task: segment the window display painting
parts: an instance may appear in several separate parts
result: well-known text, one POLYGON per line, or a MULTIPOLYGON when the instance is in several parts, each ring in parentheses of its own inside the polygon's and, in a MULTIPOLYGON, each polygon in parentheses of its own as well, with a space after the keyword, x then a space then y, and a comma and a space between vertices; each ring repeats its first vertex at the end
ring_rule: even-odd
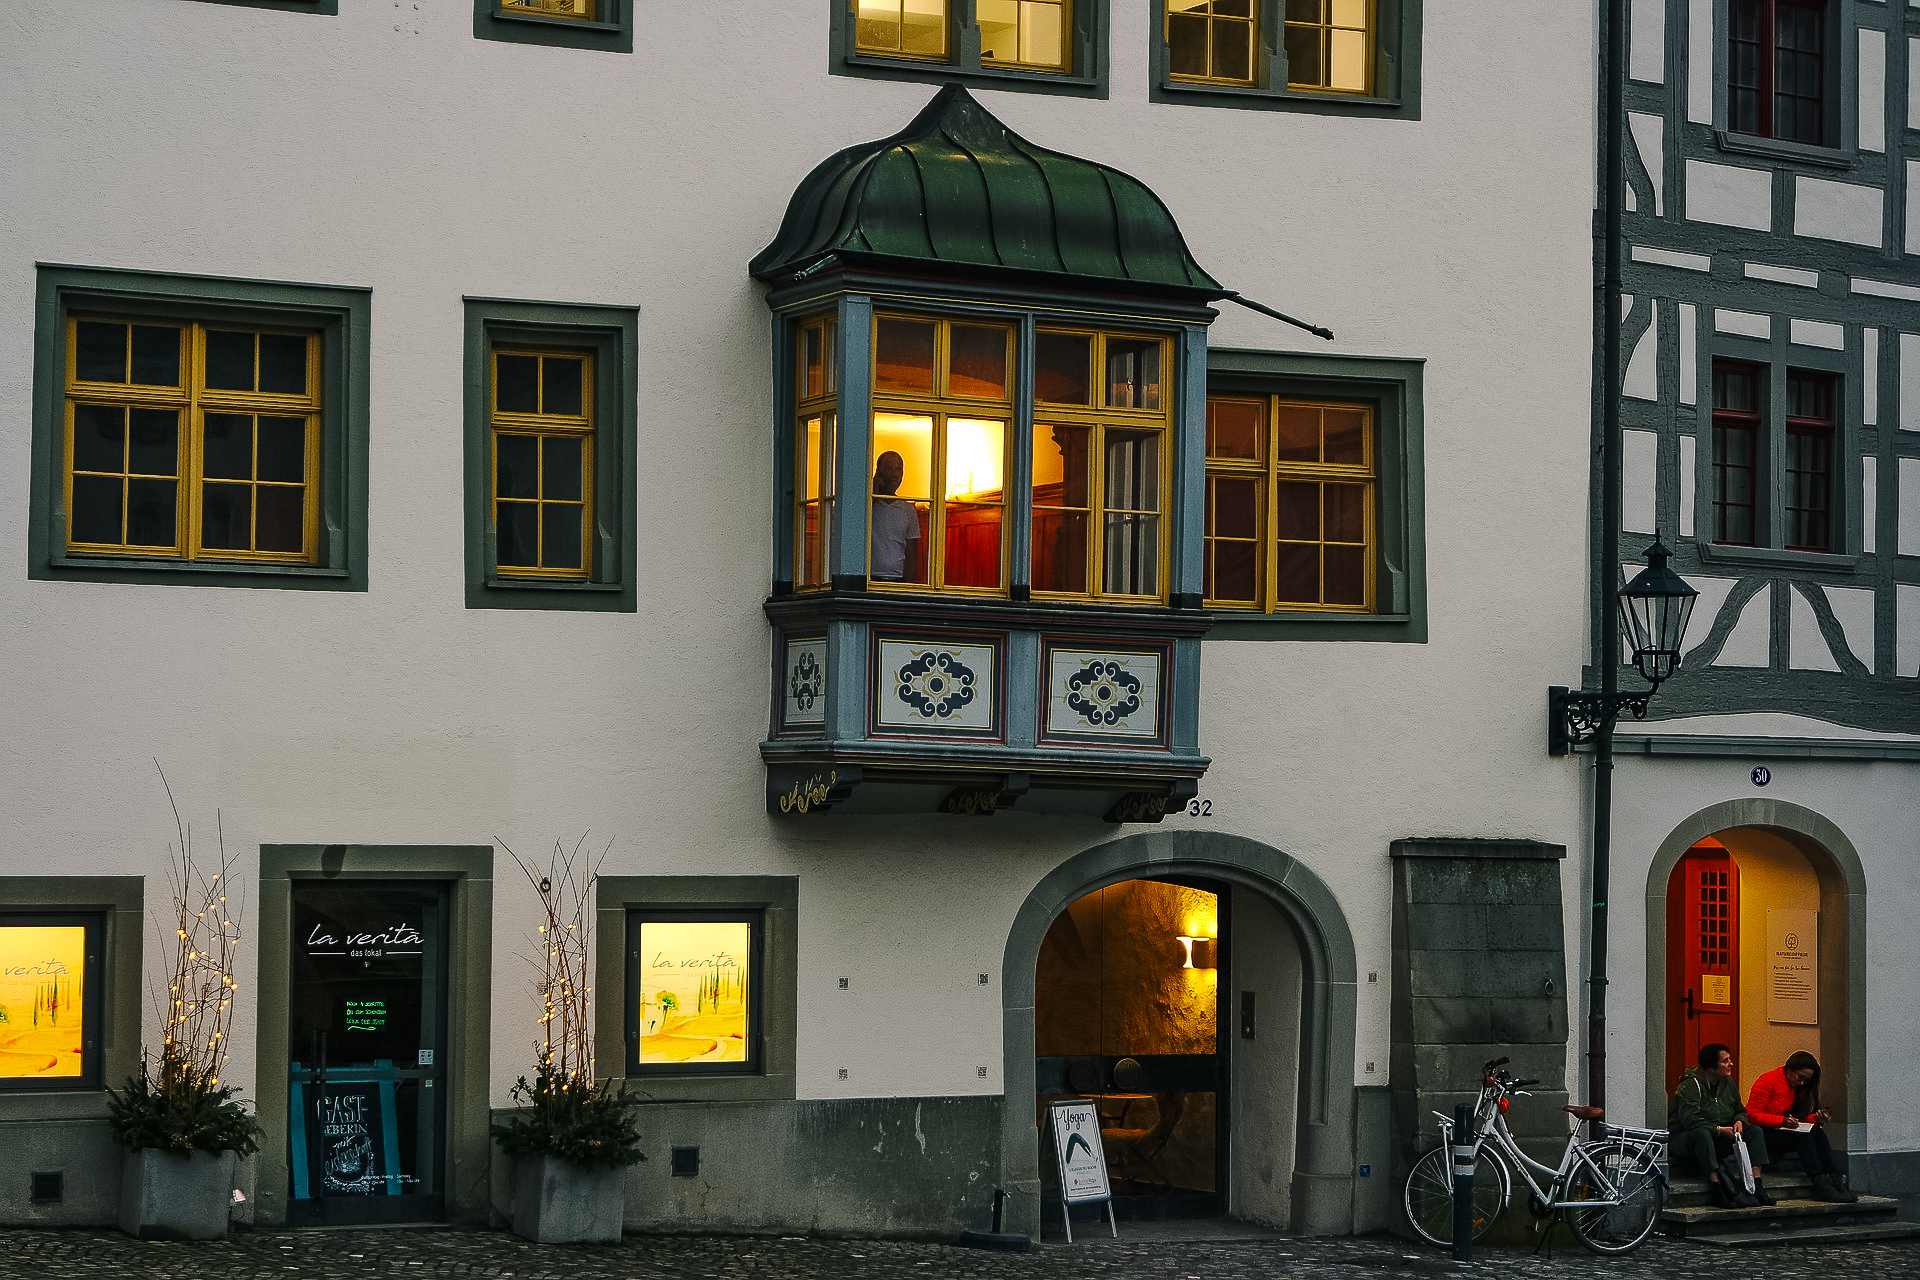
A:
POLYGON ((644 921, 639 924, 639 1063, 662 1064, 745 1063, 749 1053, 749 991, 752 927, 748 921, 644 921))
POLYGON ((79 1078, 83 1073, 83 987, 87 929, 83 925, 60 926, 0 926, 0 1080, 79 1078))

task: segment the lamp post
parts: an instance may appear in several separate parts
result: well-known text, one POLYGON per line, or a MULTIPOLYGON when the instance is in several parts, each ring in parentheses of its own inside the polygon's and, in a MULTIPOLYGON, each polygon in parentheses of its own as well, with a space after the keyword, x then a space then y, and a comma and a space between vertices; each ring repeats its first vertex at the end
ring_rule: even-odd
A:
POLYGON ((1600 692, 1574 692, 1562 686, 1549 687, 1549 753, 1564 756, 1575 744, 1592 741, 1595 773, 1588 1032, 1588 1105, 1605 1107, 1605 1021, 1608 941, 1607 902, 1610 871, 1611 774, 1613 729, 1623 712, 1644 720, 1654 691, 1678 669, 1685 630, 1699 593, 1667 566, 1672 552, 1656 538, 1646 551, 1648 565, 1624 588, 1614 591, 1610 571, 1602 578, 1603 594, 1617 601, 1621 636, 1632 646, 1632 661, 1651 686, 1641 691, 1617 691, 1616 633, 1608 626, 1602 648, 1603 687, 1600 692))

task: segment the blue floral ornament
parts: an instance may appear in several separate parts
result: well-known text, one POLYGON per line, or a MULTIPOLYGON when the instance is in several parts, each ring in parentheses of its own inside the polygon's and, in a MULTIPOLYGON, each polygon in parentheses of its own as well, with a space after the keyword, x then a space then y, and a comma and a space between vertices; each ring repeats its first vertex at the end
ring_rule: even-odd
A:
POLYGON ((1142 683, 1138 677, 1127 671, 1116 661, 1095 660, 1066 679, 1067 706, 1097 728, 1117 726, 1128 716, 1140 709, 1142 683))
POLYGON ((975 673, 953 654, 945 651, 926 651, 900 668, 897 677, 897 696, 918 714, 929 719, 951 717, 975 697, 975 673))
POLYGON ((789 682, 789 691, 799 711, 810 711, 824 691, 824 672, 813 651, 809 649, 801 651, 795 664, 789 682))

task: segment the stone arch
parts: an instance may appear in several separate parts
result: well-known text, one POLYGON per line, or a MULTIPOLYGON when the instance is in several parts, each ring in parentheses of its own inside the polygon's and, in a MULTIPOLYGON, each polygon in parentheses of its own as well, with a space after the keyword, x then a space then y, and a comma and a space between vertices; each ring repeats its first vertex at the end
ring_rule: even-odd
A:
POLYGON ((1157 831, 1127 836, 1086 850, 1057 867, 1034 887, 1018 912, 1009 933, 1002 966, 1004 1107, 1001 1142, 1001 1184, 1009 1193, 1007 1229, 1039 1236, 1039 1144, 1030 1101, 1035 1091, 1035 974, 1041 943, 1056 916, 1079 897, 1112 884, 1144 876, 1193 875, 1252 889, 1271 902, 1291 927, 1302 961, 1299 1094, 1296 1104, 1296 1162, 1291 1195, 1292 1230, 1313 1234, 1346 1234, 1353 1228, 1354 1088, 1357 965, 1351 933, 1334 894, 1311 870, 1276 848, 1248 838, 1215 832, 1157 831))
POLYGON ((1819 882, 1822 920, 1835 922, 1838 937, 1831 939, 1845 957, 1842 966, 1823 966, 1818 995, 1822 1009, 1843 1009, 1847 1148, 1856 1152, 1864 1148, 1867 1116, 1865 1018, 1866 974, 1866 875, 1859 853, 1838 825, 1816 811, 1782 800, 1751 797, 1724 801, 1700 809, 1677 824, 1659 846, 1648 869, 1645 912, 1646 964, 1645 1017, 1645 1067, 1648 1123, 1663 1124, 1671 1085, 1664 1079, 1666 1055, 1666 944, 1667 890, 1673 870, 1687 850, 1703 838, 1735 827, 1766 830, 1788 841, 1806 857, 1819 882))

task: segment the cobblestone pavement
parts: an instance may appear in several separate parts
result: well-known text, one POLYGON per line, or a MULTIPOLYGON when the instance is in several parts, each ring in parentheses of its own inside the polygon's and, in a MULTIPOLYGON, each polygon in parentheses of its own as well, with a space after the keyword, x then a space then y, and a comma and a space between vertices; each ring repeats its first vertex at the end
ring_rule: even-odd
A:
POLYGON ((1472 1264, 1389 1237, 1091 1241, 1069 1246, 1050 1242, 1033 1254, 1000 1254, 929 1243, 798 1238, 631 1236, 615 1247, 534 1246, 503 1232, 386 1229, 240 1233, 224 1243, 142 1243, 109 1231, 0 1231, 0 1278, 15 1280, 357 1280, 369 1277, 494 1277, 507 1280, 894 1280, 1255 1280, 1300 1277, 1316 1280, 1382 1280, 1392 1277, 1670 1277, 1676 1280, 1835 1280, 1915 1280, 1920 1277, 1920 1240, 1834 1247, 1725 1250, 1657 1238, 1625 1258, 1594 1258, 1562 1236, 1549 1256, 1483 1248, 1472 1264))

